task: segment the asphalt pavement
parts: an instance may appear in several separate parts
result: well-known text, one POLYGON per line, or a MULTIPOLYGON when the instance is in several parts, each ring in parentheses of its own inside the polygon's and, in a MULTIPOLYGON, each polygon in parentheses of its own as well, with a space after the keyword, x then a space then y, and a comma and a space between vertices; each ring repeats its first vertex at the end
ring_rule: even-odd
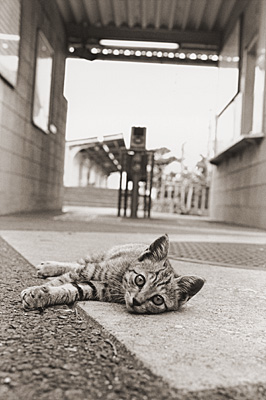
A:
MULTIPOLYGON (((115 391, 114 383, 123 380, 124 369, 116 364, 116 371, 122 368, 120 376, 109 374, 107 391, 88 391, 91 386, 100 387, 105 364, 109 365, 110 357, 106 356, 93 380, 87 379, 85 392, 73 392, 60 383, 65 380, 58 377, 57 398, 52 384, 56 379, 50 381, 49 374, 45 377, 46 389, 40 398, 96 399, 103 395, 116 399, 165 399, 266 399, 266 365, 265 361, 266 299, 266 272, 262 262, 254 269, 249 259, 235 268, 232 260, 230 264, 195 259, 183 261, 176 253, 171 261, 178 274, 194 274, 202 276, 207 280, 202 290, 181 311, 160 315, 130 315, 122 305, 93 302, 79 302, 77 308, 68 313, 68 307, 47 309, 43 315, 26 313, 20 308, 19 295, 21 286, 37 284, 33 266, 44 260, 75 260, 90 252, 104 249, 120 243, 141 242, 149 243, 164 233, 169 233, 170 243, 186 243, 187 247, 197 244, 199 249, 208 243, 219 244, 218 249, 229 245, 233 256, 236 247, 235 257, 239 257, 239 248, 249 246, 263 261, 266 232, 261 230, 218 223, 207 218, 160 214, 154 214, 151 219, 116 218, 115 210, 105 209, 69 208, 62 213, 24 214, 0 217, 0 234, 4 240, 1 246, 9 250, 1 251, 4 276, 3 285, 6 289, 11 275, 15 277, 14 285, 20 287, 9 292, 15 298, 16 316, 22 326, 32 314, 46 325, 49 332, 49 321, 64 321, 59 315, 69 318, 68 329, 73 329, 72 336, 75 341, 75 325, 89 324, 81 331, 87 342, 93 340, 95 329, 110 353, 120 351, 123 356, 123 365, 131 365, 130 371, 133 379, 129 381, 125 373, 126 388, 115 391), (145 381, 138 392, 135 383, 143 374, 145 381), (26 281, 20 282, 19 270, 24 270, 23 276, 26 281), (49 381, 53 387, 49 392, 49 381)), ((12 388, 10 376, 4 370, 0 376, 5 397, 15 395, 22 384, 17 374, 17 384, 12 388)), ((75 360, 88 358, 88 349, 81 346, 82 338, 75 347, 81 352, 75 360)), ((71 371, 70 352, 60 365, 69 365, 68 373, 62 368, 63 377, 71 371)), ((100 353, 101 344, 95 348, 94 354, 100 353)), ((43 377, 43 370, 39 368, 38 378, 43 377)), ((35 398, 36 393, 29 396, 20 398, 35 398)), ((34 342, 35 334, 31 334, 31 341, 34 342)), ((39 331, 36 341, 41 340, 39 331)), ((57 324, 52 322, 54 332, 57 324)), ((50 332, 47 344, 51 342, 50 332)), ((4 296, 2 304, 7 304, 4 296)))

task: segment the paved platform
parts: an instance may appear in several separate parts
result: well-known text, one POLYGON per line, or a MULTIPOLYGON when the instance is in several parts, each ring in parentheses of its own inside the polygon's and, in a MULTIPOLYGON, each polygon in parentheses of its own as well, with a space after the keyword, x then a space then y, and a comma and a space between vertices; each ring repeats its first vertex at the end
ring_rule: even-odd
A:
MULTIPOLYGON (((249 388, 255 385, 266 384, 266 367, 264 354, 266 342, 265 336, 266 324, 266 270, 248 268, 249 263, 243 268, 200 262, 184 262, 172 259, 172 263, 177 272, 183 274, 196 274, 204 277, 207 281, 203 289, 181 311, 159 315, 129 315, 123 306, 96 302, 80 302, 79 306, 108 330, 155 373, 161 376, 175 388, 193 392, 218 388, 242 388, 243 398, 248 399, 249 388)), ((115 244, 142 241, 149 243, 162 233, 169 232, 170 242, 203 243, 218 243, 230 246, 244 244, 262 249, 266 243, 266 231, 214 223, 205 219, 164 215, 157 215, 151 220, 129 220, 117 219, 112 213, 87 210, 78 210, 70 209, 66 214, 45 216, 13 216, 0 218, 0 235, 29 261, 34 265, 45 259, 64 260, 74 260, 89 252, 109 247, 115 244)))

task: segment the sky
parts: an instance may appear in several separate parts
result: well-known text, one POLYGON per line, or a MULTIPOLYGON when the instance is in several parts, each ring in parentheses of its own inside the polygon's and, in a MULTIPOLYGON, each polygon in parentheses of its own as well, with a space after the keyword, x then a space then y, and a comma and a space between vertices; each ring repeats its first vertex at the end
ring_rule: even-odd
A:
POLYGON ((184 143, 186 165, 191 166, 195 165, 200 158, 200 154, 207 155, 207 150, 210 132, 213 128, 213 117, 216 107, 217 80, 218 72, 217 68, 144 63, 106 61, 91 61, 75 59, 68 59, 66 68, 65 95, 68 101, 67 140, 123 133, 127 147, 129 146, 131 126, 142 126, 147 128, 147 150, 163 147, 167 147, 176 157, 180 157, 182 145, 184 143))

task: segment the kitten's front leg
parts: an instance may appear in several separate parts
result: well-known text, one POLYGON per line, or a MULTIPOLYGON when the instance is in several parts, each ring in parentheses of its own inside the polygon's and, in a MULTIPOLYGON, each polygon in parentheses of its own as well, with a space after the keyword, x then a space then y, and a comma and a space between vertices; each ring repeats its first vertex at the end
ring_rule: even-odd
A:
POLYGON ((77 268, 81 266, 81 264, 77 262, 71 262, 73 263, 65 262, 51 261, 47 261, 45 262, 41 262, 41 264, 37 265, 37 276, 40 277, 44 278, 49 277, 59 276, 63 274, 71 271, 75 271, 77 268))
POLYGON ((22 291, 21 295, 23 308, 26 310, 31 310, 35 309, 42 308, 52 305, 65 304, 71 304, 80 299, 80 294, 78 290, 75 286, 70 283, 68 283, 61 286, 51 286, 47 285, 31 287, 26 289, 22 291))
POLYGON ((45 286, 60 286, 66 283, 73 282, 80 282, 89 281, 94 278, 93 277, 95 271, 100 268, 98 264, 92 264, 82 265, 76 264, 78 265, 73 265, 73 268, 68 272, 56 277, 48 282, 47 282, 45 286))
POLYGON ((49 286, 47 285, 31 287, 22 291, 21 295, 23 307, 26 310, 30 310, 47 307, 47 306, 65 304, 71 304, 79 300, 92 300, 109 301, 110 299, 107 289, 107 285, 103 282, 93 281, 95 282, 73 283, 66 283, 60 286, 49 286))
MULTIPOLYGON (((55 278, 44 285, 40 286, 31 287, 22 291, 21 295, 24 309, 33 309, 55 304, 68 304, 82 298, 82 292, 78 288, 85 282, 89 282, 97 272, 101 271, 99 264, 88 264, 85 266, 79 266, 73 269, 72 271, 55 278)), ((89 293, 95 285, 91 283, 89 286, 89 293)))

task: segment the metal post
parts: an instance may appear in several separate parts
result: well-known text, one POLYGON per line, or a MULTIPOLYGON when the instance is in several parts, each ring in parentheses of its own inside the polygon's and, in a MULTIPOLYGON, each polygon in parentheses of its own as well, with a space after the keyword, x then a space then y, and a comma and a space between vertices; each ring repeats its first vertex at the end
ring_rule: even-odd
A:
POLYGON ((153 180, 153 176, 154 162, 154 153, 151 153, 151 167, 150 176, 149 193, 149 197, 148 214, 148 218, 150 218, 151 212, 151 196, 153 180))
POLYGON ((146 219, 147 213, 147 192, 148 186, 147 177, 145 183, 144 202, 144 216, 146 219))
POLYGON ((124 194, 124 217, 126 217, 127 210, 128 196, 128 175, 126 172, 126 186, 124 194))
POLYGON ((122 200, 122 175, 123 171, 121 167, 120 174, 120 182, 119 189, 118 204, 118 217, 120 217, 121 202, 122 200))
POLYGON ((133 177, 133 186, 131 200, 132 198, 131 205, 131 218, 137 218, 138 200, 138 192, 139 176, 138 174, 134 174, 133 177))

